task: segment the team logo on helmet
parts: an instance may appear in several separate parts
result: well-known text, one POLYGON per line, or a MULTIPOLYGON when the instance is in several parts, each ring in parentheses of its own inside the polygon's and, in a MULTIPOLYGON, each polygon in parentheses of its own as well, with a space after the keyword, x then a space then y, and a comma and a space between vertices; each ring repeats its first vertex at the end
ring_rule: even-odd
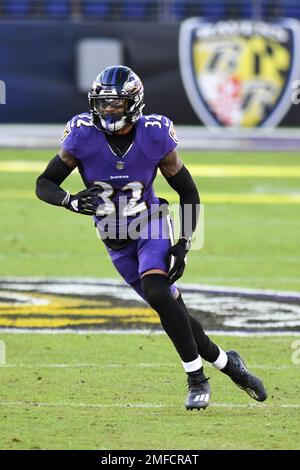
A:
POLYGON ((127 80, 124 85, 123 90, 124 94, 125 93, 133 94, 136 93, 144 91, 142 90, 143 88, 142 83, 138 76, 132 71, 131 71, 128 76, 127 80))
POLYGON ((183 22, 181 27, 179 48, 181 73, 185 89, 191 104, 197 115, 206 125, 243 127, 276 126, 284 116, 291 105, 291 83, 300 77, 300 23, 292 19, 283 19, 277 22, 268 23, 261 21, 240 20, 220 21, 215 23, 207 22, 199 18, 192 18, 183 22))

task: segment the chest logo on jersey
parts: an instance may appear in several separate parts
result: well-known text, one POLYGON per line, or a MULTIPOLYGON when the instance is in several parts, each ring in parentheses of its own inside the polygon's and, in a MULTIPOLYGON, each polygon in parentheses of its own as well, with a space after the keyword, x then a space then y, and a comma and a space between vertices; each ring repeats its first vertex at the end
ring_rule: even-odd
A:
POLYGON ((124 162, 122 161, 117 161, 116 166, 116 167, 118 170, 122 170, 124 167, 124 162))
POLYGON ((207 125, 234 127, 255 127, 276 126, 281 120, 291 106, 291 86, 293 81, 299 78, 300 72, 299 47, 300 41, 300 22, 290 19, 284 19, 274 22, 239 20, 219 21, 215 23, 205 21, 200 18, 191 18, 182 23, 180 33, 180 66, 184 86, 191 104, 199 118, 207 125))

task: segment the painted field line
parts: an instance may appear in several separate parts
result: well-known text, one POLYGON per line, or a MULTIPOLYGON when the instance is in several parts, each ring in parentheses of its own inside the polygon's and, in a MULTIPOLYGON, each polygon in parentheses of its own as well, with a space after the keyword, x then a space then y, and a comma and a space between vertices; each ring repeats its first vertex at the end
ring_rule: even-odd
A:
MULTIPOLYGON (((220 165, 212 164, 208 165, 194 164, 186 164, 189 170, 193 176, 218 178, 235 177, 252 177, 291 178, 296 178, 300 176, 300 165, 220 165)), ((35 173, 42 172, 48 163, 45 161, 7 160, 0 161, 0 172, 27 173, 35 173)))
POLYGON ((0 368, 16 368, 25 368, 29 369, 44 368, 146 368, 165 367, 169 368, 178 366, 174 363, 149 363, 127 364, 90 364, 86 363, 68 364, 64 363, 60 364, 29 364, 21 363, 19 364, 9 364, 1 365, 0 368))
MULTIPOLYGON (((34 407, 66 408, 95 408, 99 409, 112 408, 123 408, 127 409, 134 408, 158 409, 169 408, 182 408, 182 406, 174 404, 173 405, 167 404, 138 403, 118 403, 112 404, 86 403, 78 402, 80 403, 66 402, 48 402, 14 401, 0 401, 0 406, 19 406, 26 407, 30 406, 34 407)), ((248 409, 255 408, 262 409, 283 409, 287 408, 296 409, 300 409, 300 404, 266 404, 262 403, 258 404, 243 404, 221 403, 217 403, 211 402, 210 407, 218 407, 226 409, 231 409, 235 408, 248 409)))
MULTIPOLYGON (((176 363, 152 363, 120 364, 115 363, 109 364, 78 363, 72 364, 63 363, 43 364, 38 363, 34 364, 18 363, 20 364, 6 364, 0 365, 0 369, 13 368, 27 369, 48 368, 127 368, 158 368, 163 367, 172 368, 176 368, 180 366, 176 363)), ((259 365, 248 365, 249 369, 275 370, 296 369, 298 365, 281 365, 277 366, 259 365)), ((213 367, 210 363, 205 365, 209 367, 213 367)))
POLYGON ((39 161, 24 161, 20 160, 6 161, 5 160, 0 162, 0 172, 26 173, 35 173, 42 172, 45 168, 47 166, 47 162, 39 161))
POLYGON ((28 406, 41 407, 49 407, 60 408, 64 407, 81 408, 101 408, 99 409, 106 408, 163 408, 173 406, 175 405, 150 404, 145 403, 129 404, 124 403, 108 404, 100 404, 80 403, 62 402, 44 403, 24 401, 17 401, 15 402, 0 402, 0 406, 20 406, 24 407, 28 406))
MULTIPOLYGON (((257 193, 207 193, 201 192, 202 200, 202 204, 224 203, 243 204, 300 204, 300 194, 294 194, 284 193, 280 194, 264 193, 259 194, 257 193)), ((171 203, 178 202, 178 198, 175 193, 163 192, 159 192, 158 196, 165 198, 171 203)))
POLYGON ((216 165, 218 164, 208 165, 186 164, 192 176, 221 178, 228 177, 253 177, 290 178, 300 177, 300 166, 280 165, 276 166, 272 165, 216 165))
POLYGON ((214 407, 229 408, 227 409, 238 408, 270 408, 274 409, 281 408, 294 408, 298 409, 300 408, 300 404, 264 404, 266 403, 254 404, 251 403, 247 404, 242 404, 222 403, 210 403, 210 406, 214 407))
MULTIPOLYGON (((47 165, 48 161, 43 161, 9 160, 2 160, 0 163, 0 172, 11 173, 40 173, 45 170, 47 165)), ((77 168, 73 172, 79 174, 77 168)))
MULTIPOLYGON (((72 334, 79 335, 99 335, 103 334, 110 335, 165 335, 165 332, 161 329, 154 330, 144 329, 100 329, 95 330, 75 328, 77 329, 66 328, 62 329, 57 328, 51 329, 47 328, 43 329, 37 328, 28 328, 0 327, 0 333, 4 334, 33 334, 68 335, 72 334)), ((281 336, 300 336, 300 331, 288 331, 284 330, 274 331, 256 331, 258 332, 238 331, 212 330, 207 329, 206 333, 210 335, 232 337, 268 337, 272 336, 276 337, 281 336)))

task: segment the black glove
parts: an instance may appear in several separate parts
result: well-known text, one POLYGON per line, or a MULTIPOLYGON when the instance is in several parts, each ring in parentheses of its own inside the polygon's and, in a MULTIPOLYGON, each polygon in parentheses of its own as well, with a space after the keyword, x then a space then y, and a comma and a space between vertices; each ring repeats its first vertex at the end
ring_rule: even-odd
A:
POLYGON ((83 190, 74 195, 67 194, 62 204, 68 209, 73 212, 91 216, 91 215, 95 215, 97 209, 100 203, 99 196, 99 187, 93 187, 88 189, 83 190))
POLYGON ((185 238, 180 238, 176 244, 169 249, 168 255, 169 257, 174 256, 175 260, 173 267, 169 271, 167 275, 167 280, 171 285, 178 280, 183 274, 186 264, 186 255, 189 250, 190 246, 190 240, 186 240, 185 238))

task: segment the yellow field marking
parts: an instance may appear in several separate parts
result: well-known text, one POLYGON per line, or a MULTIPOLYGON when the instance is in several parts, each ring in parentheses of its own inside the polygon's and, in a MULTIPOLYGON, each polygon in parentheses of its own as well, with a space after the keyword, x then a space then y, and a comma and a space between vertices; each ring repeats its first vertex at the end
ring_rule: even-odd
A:
MULTIPOLYGON (((126 324, 139 323, 159 324, 159 317, 151 308, 145 307, 116 307, 111 301, 99 300, 91 300, 84 298, 80 299, 72 297, 66 297, 37 293, 24 295, 28 298, 28 305, 13 305, 9 302, 0 304, 0 326, 7 327, 47 328, 64 327, 70 327, 85 324, 96 325, 114 322, 126 324), (44 304, 30 304, 35 298, 44 301, 44 304)), ((14 294, 10 291, 2 291, 2 295, 9 294, 14 294)))
MULTIPOLYGON (((0 161, 0 172, 7 173, 40 173, 44 171, 48 163, 47 161, 0 161)), ((79 174, 77 167, 72 174, 79 174)))
MULTIPOLYGON (((252 204, 300 204, 300 194, 270 194, 264 193, 260 194, 254 193, 205 193, 201 192, 201 202, 205 204, 216 203, 252 204)), ((14 200, 25 199, 34 200, 35 198, 37 203, 39 203, 35 195, 34 191, 22 190, 0 190, 0 199, 9 200, 14 200)), ((169 202, 178 202, 179 200, 175 192, 165 192, 157 191, 158 196, 168 199, 169 202)))
MULTIPOLYGON (((222 178, 233 177, 252 177, 291 178, 296 178, 300 176, 300 165, 294 165, 231 165, 203 164, 186 164, 193 176, 204 177, 222 178)), ((43 171, 47 165, 47 161, 12 161, 0 161, 0 172, 27 173, 39 173, 43 171)))
POLYGON ((218 164, 210 165, 206 165, 188 164, 186 165, 193 176, 222 178, 227 177, 260 177, 283 178, 295 178, 300 176, 300 166, 294 166, 252 165, 216 165, 218 164))
POLYGON ((152 310, 149 308, 131 307, 125 308, 121 307, 111 308, 86 308, 83 302, 83 304, 77 307, 66 307, 66 305, 54 305, 52 304, 44 306, 38 306, 34 305, 9 307, 1 305, 0 308, 0 323, 3 316, 16 315, 20 315, 24 316, 31 315, 63 316, 92 316, 96 318, 99 316, 113 317, 128 316, 133 314, 137 317, 151 314, 152 310))
POLYGON ((225 202, 243 204, 300 204, 300 194, 264 194, 242 193, 211 193, 207 193, 202 195, 203 203, 223 203, 225 202))
POLYGON ((41 317, 31 318, 0 318, 0 326, 3 327, 28 328, 46 328, 69 327, 76 326, 84 324, 89 325, 96 325, 110 323, 116 320, 118 324, 123 323, 127 324, 136 323, 141 323, 158 324, 159 322, 158 316, 130 316, 130 309, 127 310, 128 318, 108 317, 104 318, 98 317, 92 319, 83 317, 74 319, 70 318, 39 318, 41 317))
POLYGON ((20 172, 24 173, 27 172, 34 173, 41 172, 46 168, 47 164, 47 162, 43 162, 39 161, 35 162, 29 161, 18 161, 14 160, 16 161, 0 161, 0 172, 14 172, 18 173, 20 172))
MULTIPOLYGON (((71 316, 75 315, 80 316, 108 316, 115 317, 132 315, 139 316, 143 316, 156 315, 153 310, 148 307, 115 307, 115 304, 108 300, 92 300, 85 298, 67 297, 56 295, 37 293, 29 294, 22 294, 29 299, 27 304, 14 304, 3 301, 0 304, 0 319, 6 315, 20 315, 24 316, 29 315, 51 315, 56 316, 58 315, 71 316), (39 304, 33 303, 36 298, 44 302, 39 304)), ((3 290, 0 294, 5 295, 13 295, 15 292, 3 290)))

